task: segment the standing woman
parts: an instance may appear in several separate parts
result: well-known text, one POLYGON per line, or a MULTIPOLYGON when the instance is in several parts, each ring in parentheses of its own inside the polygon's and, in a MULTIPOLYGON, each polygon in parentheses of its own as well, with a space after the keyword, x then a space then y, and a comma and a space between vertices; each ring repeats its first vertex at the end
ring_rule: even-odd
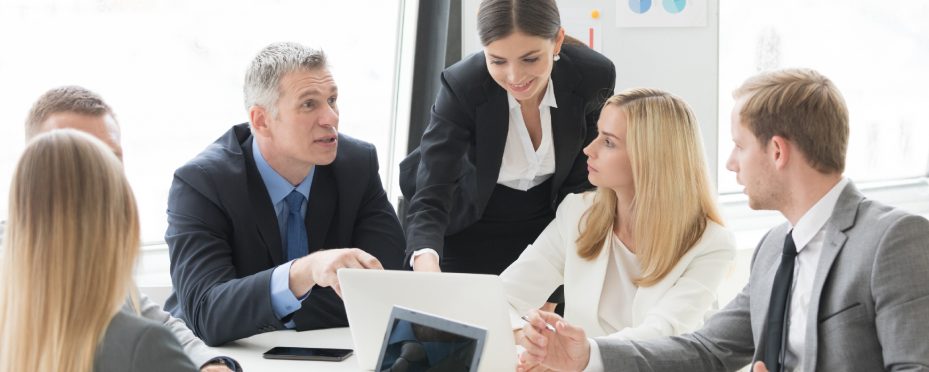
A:
POLYGON ((119 160, 101 141, 87 134, 73 130, 57 130, 38 137, 28 145, 16 168, 10 191, 8 223, 0 267, 0 372, 41 371, 196 371, 195 367, 182 350, 176 338, 168 330, 157 324, 120 310, 132 286, 131 277, 140 245, 139 226, 136 204, 119 160))
POLYGON ((431 120, 423 135, 420 147, 401 163, 401 190, 410 203, 407 218, 407 261, 416 271, 439 271, 460 272, 499 274, 534 240, 554 217, 555 206, 568 194, 589 189, 585 157, 581 151, 596 135, 596 124, 601 105, 612 93, 615 82, 615 67, 607 58, 579 43, 566 41, 555 0, 482 0, 478 13, 478 34, 484 49, 447 68, 441 75, 441 87, 434 105, 431 120))

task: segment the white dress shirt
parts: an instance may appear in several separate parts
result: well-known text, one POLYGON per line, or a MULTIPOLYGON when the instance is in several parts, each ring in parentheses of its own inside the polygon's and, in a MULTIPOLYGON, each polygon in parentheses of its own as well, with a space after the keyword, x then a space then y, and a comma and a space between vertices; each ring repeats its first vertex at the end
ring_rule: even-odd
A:
POLYGON ((812 288, 825 237, 825 226, 832 214, 840 194, 849 182, 848 178, 843 178, 799 219, 795 226, 791 226, 793 239, 798 253, 795 262, 792 289, 789 303, 787 348, 785 358, 785 366, 797 366, 793 371, 800 372, 803 360, 806 341, 806 328, 812 288))
POLYGON ((552 81, 549 79, 545 93, 538 107, 540 116, 542 135, 538 149, 534 149, 521 109, 521 105, 511 94, 507 93, 507 97, 509 104, 509 124, 502 161, 497 183, 517 190, 526 191, 544 182, 555 173, 555 153, 552 136, 551 108, 557 108, 552 81))

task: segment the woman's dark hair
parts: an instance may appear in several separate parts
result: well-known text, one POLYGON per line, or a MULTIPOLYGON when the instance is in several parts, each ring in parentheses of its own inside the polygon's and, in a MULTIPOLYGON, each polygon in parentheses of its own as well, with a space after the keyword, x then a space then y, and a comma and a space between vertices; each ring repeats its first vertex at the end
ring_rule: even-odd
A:
POLYGON ((480 4, 477 17, 478 32, 481 43, 485 46, 497 40, 508 36, 518 30, 528 35, 540 37, 551 40, 555 39, 561 27, 560 16, 555 0, 483 0, 480 4))

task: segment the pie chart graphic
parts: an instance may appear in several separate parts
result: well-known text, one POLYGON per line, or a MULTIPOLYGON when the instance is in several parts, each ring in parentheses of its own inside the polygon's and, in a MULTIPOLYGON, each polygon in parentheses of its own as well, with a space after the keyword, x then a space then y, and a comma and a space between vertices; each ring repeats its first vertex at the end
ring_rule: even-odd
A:
POLYGON ((685 9, 687 1, 685 0, 662 0, 663 6, 668 13, 674 14, 679 13, 685 9))
POLYGON ((628 4, 633 13, 642 14, 646 12, 651 8, 652 4, 652 0, 628 0, 628 4))

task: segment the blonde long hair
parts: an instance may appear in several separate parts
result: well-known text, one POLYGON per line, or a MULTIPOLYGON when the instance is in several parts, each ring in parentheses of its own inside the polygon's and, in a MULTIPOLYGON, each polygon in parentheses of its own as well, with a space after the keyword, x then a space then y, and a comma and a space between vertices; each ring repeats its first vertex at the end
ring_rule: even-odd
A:
POLYGON ((131 277, 140 241, 136 202, 118 159, 101 141, 87 134, 73 130, 57 130, 37 137, 28 145, 17 165, 10 190, 8 223, 0 271, 0 372, 40 371, 92 371, 96 349, 110 321, 119 309, 132 285, 131 277))
MULTIPOLYGON (((604 108, 614 105, 626 112, 628 125, 626 142, 636 193, 633 199, 630 216, 619 216, 632 219, 632 231, 636 245, 636 254, 641 266, 641 277, 634 280, 638 286, 651 286, 665 277, 705 232, 708 220, 723 224, 715 203, 708 176, 698 123, 689 106, 681 99, 666 92, 654 89, 630 89, 615 95, 606 101, 604 108)), ((617 196, 613 190, 600 187, 595 192, 594 201, 579 224, 580 235, 576 241, 579 255, 590 261, 599 255, 617 217, 617 196)))

